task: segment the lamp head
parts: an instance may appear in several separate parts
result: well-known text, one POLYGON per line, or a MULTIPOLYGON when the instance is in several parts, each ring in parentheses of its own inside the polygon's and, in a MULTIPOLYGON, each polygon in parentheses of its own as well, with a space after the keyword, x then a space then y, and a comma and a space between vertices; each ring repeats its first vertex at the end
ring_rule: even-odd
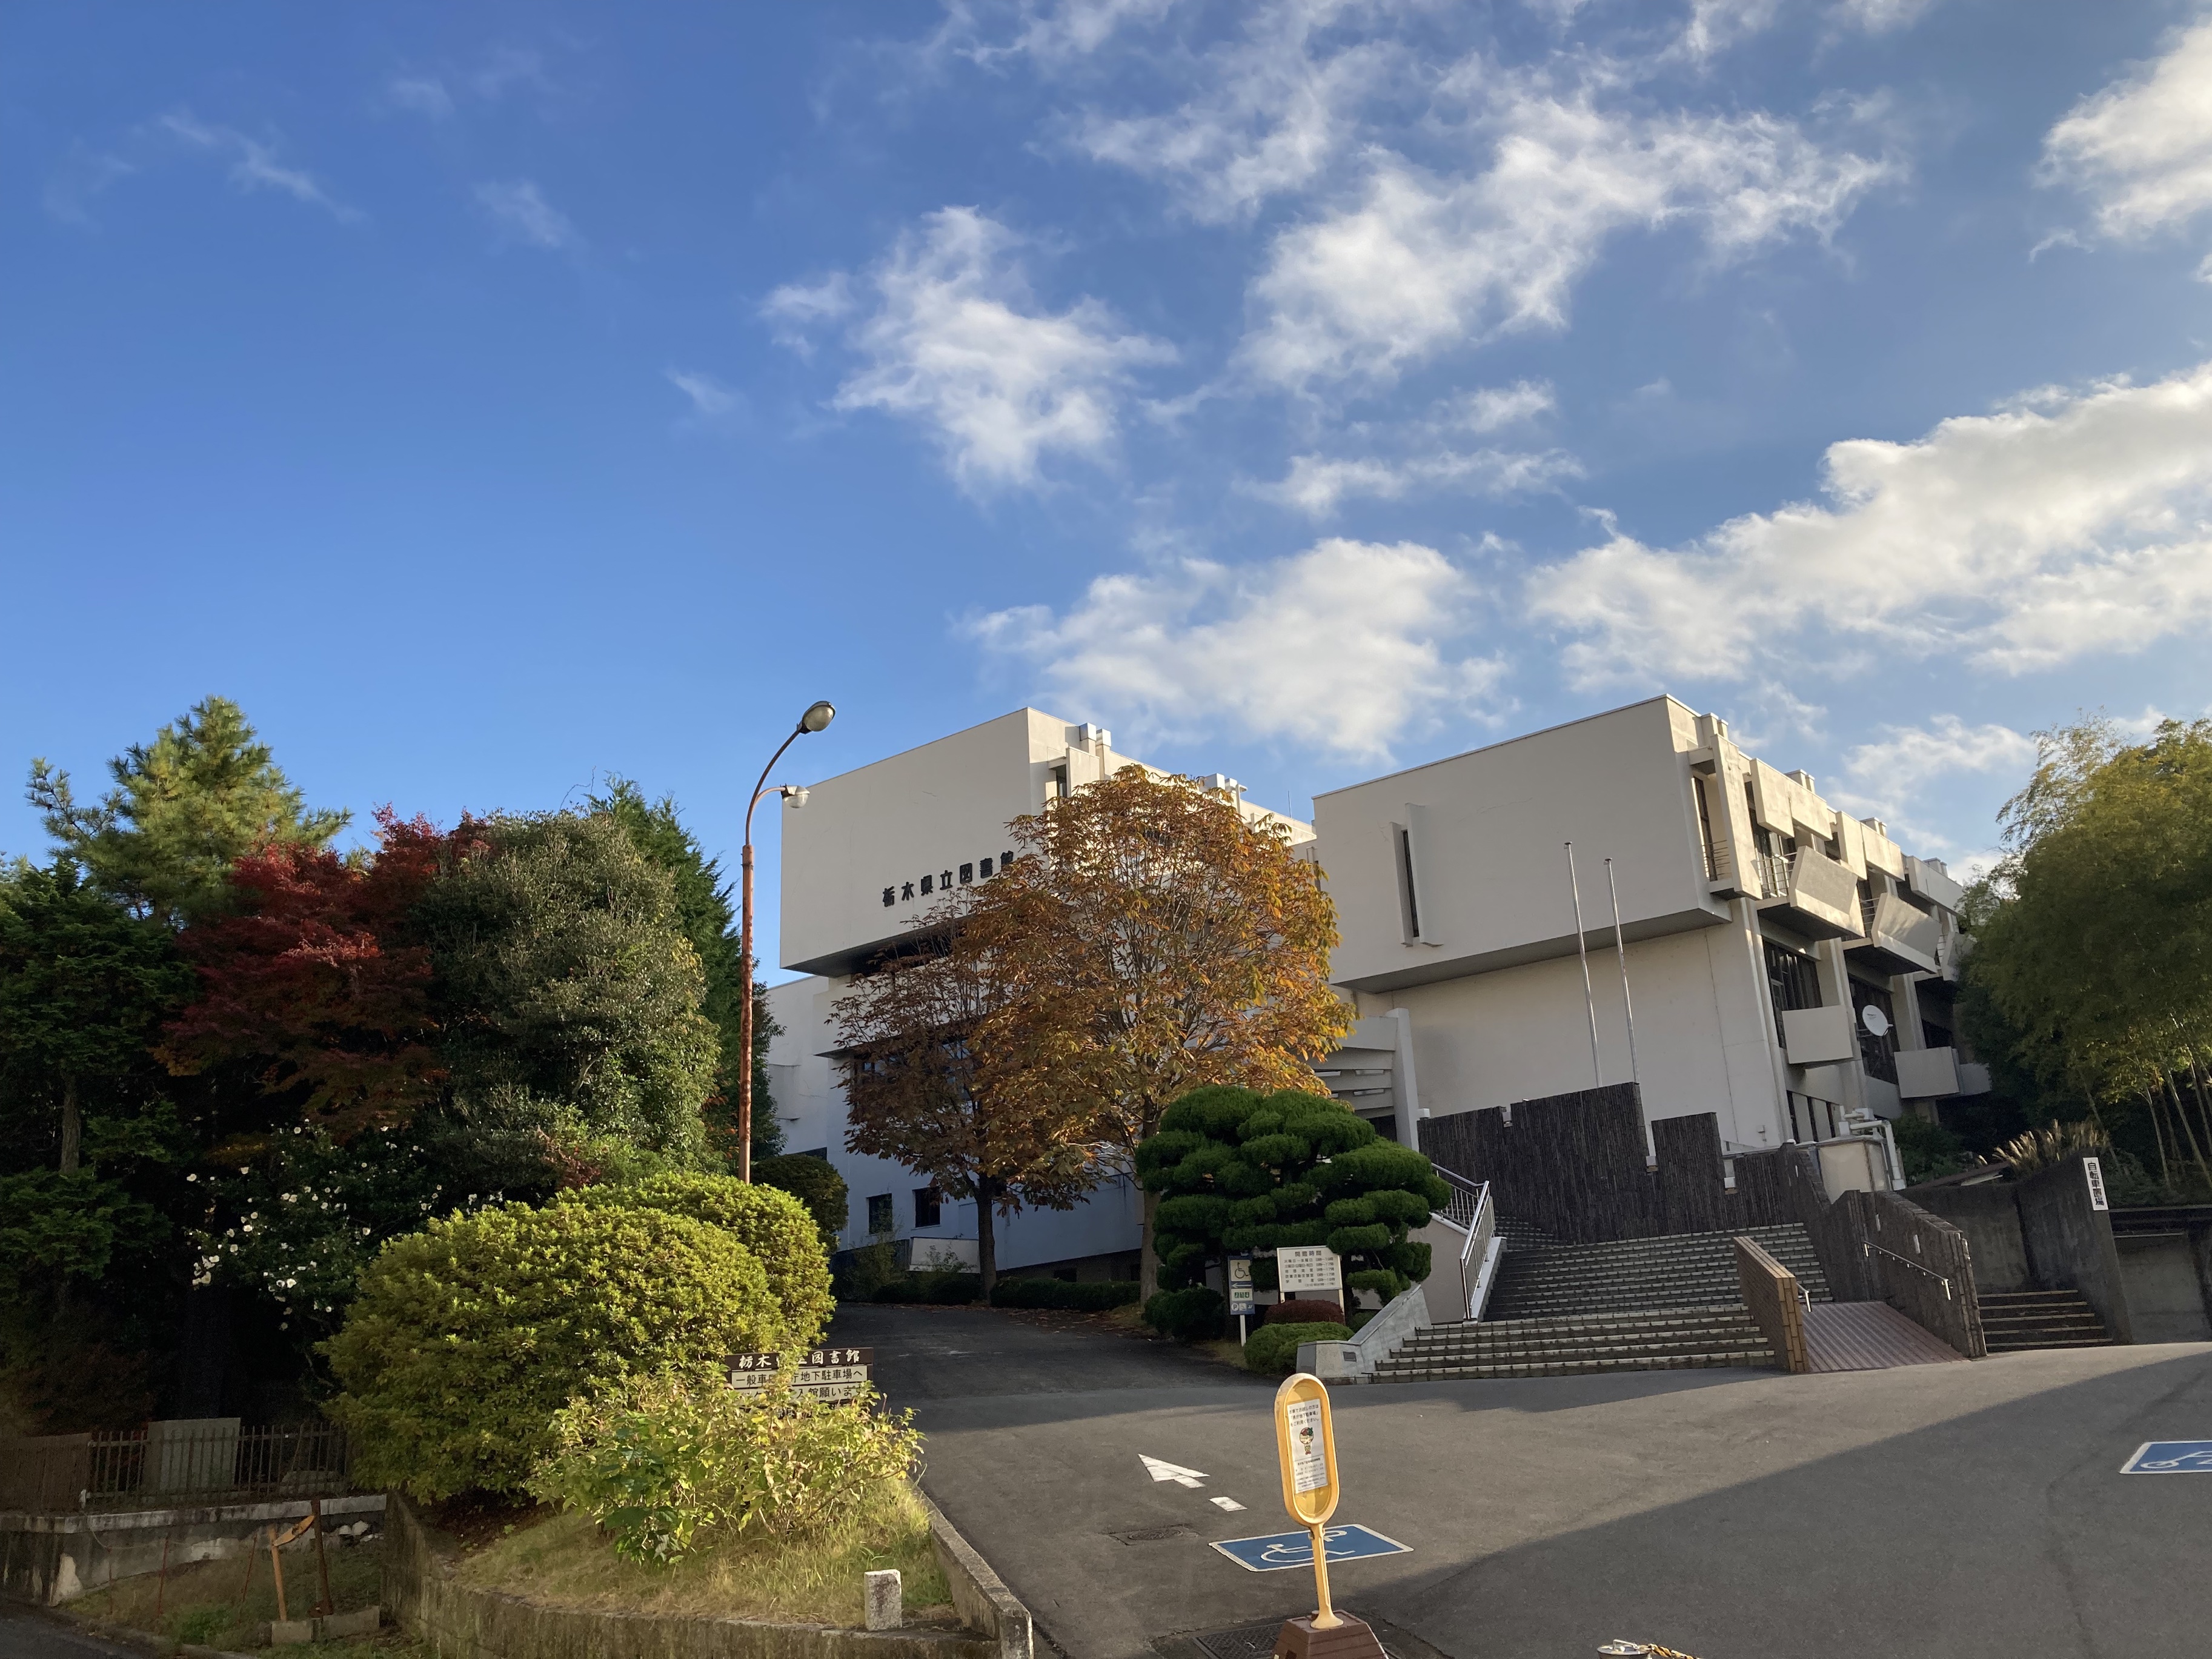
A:
POLYGON ((802 808, 806 805, 810 796, 810 788, 805 786, 783 786, 781 791, 783 797, 793 808, 802 808))
POLYGON ((823 730, 831 723, 836 713, 834 706, 827 701, 817 701, 809 707, 799 720, 798 730, 804 733, 817 733, 823 730))

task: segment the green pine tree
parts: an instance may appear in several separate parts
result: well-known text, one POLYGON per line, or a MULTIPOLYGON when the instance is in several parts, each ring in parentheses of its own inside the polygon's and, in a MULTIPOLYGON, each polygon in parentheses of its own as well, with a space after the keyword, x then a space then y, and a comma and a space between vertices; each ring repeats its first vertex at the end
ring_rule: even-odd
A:
MULTIPOLYGON (((672 795, 651 803, 633 781, 611 777, 605 793, 586 797, 591 810, 615 818, 646 859, 667 872, 674 883, 678 921, 699 957, 707 984, 700 1009, 719 1033, 720 1060, 707 1117, 718 1145, 734 1150, 737 1083, 742 1060, 741 1003, 744 963, 733 896, 716 860, 709 859, 684 823, 672 795)), ((766 1057, 771 1039, 782 1030, 773 1019, 756 972, 754 1001, 752 1158, 756 1164, 782 1153, 785 1137, 770 1095, 766 1057)))
POLYGON ((99 888, 126 902, 138 913, 175 926, 221 908, 226 900, 225 871, 241 854, 272 842, 325 843, 349 821, 344 810, 309 809, 234 702, 210 696, 176 722, 161 728, 150 744, 136 744, 108 763, 115 786, 96 806, 76 802, 68 773, 57 771, 43 758, 33 760, 27 793, 50 835, 99 888))

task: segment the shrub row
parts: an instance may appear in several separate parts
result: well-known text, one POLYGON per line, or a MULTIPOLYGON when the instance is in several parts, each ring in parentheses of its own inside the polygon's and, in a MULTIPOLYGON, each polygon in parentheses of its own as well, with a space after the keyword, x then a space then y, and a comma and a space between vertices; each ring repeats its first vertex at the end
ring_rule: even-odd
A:
POLYGON ((1266 1374, 1287 1375, 1295 1364, 1298 1348, 1304 1343, 1347 1340, 1352 1334, 1348 1327, 1334 1322, 1267 1323, 1254 1332, 1244 1346, 1244 1360, 1248 1370, 1266 1374))
POLYGON ((1136 1281, 1073 1282, 1048 1278, 1000 1279, 993 1290, 992 1305, 1003 1308, 1048 1309, 1082 1311, 1103 1311, 1133 1304, 1138 1300, 1139 1287, 1136 1281))
POLYGON ((1166 1335, 1185 1342, 1212 1340, 1220 1335, 1227 1301, 1218 1292, 1203 1285, 1159 1292, 1144 1304, 1143 1316, 1146 1322, 1166 1335))

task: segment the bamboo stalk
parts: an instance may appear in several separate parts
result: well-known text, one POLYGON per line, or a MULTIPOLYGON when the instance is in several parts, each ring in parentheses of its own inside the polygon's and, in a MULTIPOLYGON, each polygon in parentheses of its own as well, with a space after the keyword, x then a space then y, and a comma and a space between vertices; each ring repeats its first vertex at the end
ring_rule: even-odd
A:
POLYGON ((2191 1153, 2208 1187, 2212 1187, 2212 1164, 2208 1164, 2204 1152, 2188 1119, 2179 1093, 2170 1072, 2162 1074, 2161 1080, 2183 1133, 2189 1143, 2191 1153))
POLYGON ((2154 1133, 2160 1168, 2161 1186, 2170 1195, 2172 1191, 2172 1181, 2154 1092, 2146 1087, 2142 1091, 2154 1133))

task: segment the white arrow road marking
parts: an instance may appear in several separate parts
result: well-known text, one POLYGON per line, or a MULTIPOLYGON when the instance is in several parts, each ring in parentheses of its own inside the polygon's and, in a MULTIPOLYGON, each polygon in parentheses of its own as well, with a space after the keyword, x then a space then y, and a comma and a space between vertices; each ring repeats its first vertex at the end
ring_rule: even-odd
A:
POLYGON ((1210 1478, 1205 1473, 1191 1469, 1140 1454, 1140 1461, 1155 1482, 1173 1482, 1187 1488, 1196 1488, 1202 1480, 1210 1478))
POLYGON ((1210 1500, 1212 1504, 1226 1511, 1241 1511, 1246 1507, 1232 1498, 1224 1496, 1214 1496, 1210 1500))

